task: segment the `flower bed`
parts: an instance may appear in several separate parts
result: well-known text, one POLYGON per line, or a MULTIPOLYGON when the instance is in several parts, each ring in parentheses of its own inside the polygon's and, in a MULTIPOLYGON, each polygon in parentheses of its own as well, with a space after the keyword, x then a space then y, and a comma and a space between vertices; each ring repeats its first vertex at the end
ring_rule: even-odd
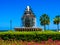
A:
POLYGON ((60 45, 60 41, 59 40, 55 40, 53 41, 52 39, 48 39, 47 41, 36 42, 32 41, 28 42, 27 41, 23 41, 19 40, 21 41, 17 40, 4 40, 0 39, 0 45, 60 45))

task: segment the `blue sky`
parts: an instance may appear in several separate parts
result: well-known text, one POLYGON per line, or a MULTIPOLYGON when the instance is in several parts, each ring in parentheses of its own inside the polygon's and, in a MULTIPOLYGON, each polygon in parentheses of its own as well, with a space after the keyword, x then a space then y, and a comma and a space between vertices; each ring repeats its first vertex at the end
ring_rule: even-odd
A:
POLYGON ((49 27, 50 25, 50 29, 56 29, 57 28, 56 25, 53 24, 53 19, 56 15, 60 15, 60 0, 0 0, 0 29, 9 29, 10 21, 11 19, 12 21, 13 26, 12 24, 13 28, 16 27, 21 27, 22 23, 21 25, 21 17, 23 16, 24 10, 25 10, 27 5, 29 5, 32 9, 36 16, 36 19, 37 21, 36 22, 38 23, 36 24, 38 28, 39 27, 43 28, 44 27, 40 25, 39 19, 41 15, 45 13, 49 15, 50 19, 50 22, 51 20, 49 27))

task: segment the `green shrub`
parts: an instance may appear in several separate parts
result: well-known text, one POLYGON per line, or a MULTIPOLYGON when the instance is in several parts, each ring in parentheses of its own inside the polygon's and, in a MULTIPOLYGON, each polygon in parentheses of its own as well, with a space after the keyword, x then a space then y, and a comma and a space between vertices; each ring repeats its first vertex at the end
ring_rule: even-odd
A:
POLYGON ((3 40, 8 40, 13 39, 26 41, 37 41, 48 40, 50 38, 54 40, 60 40, 60 33, 58 32, 48 31, 42 32, 44 31, 39 32, 41 31, 34 31, 36 32, 32 31, 30 32, 0 32, 0 38, 5 39, 3 40))

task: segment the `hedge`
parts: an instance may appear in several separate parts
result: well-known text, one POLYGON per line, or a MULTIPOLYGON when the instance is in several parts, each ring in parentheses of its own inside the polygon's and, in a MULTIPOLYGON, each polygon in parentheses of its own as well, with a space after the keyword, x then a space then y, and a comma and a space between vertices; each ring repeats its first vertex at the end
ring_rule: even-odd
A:
POLYGON ((14 32, 15 31, 11 32, 10 31, 6 32, 0 32, 0 38, 2 38, 4 40, 8 40, 13 39, 25 41, 40 41, 44 40, 45 41, 49 39, 50 38, 53 40, 60 40, 60 32, 47 31, 45 32, 41 31, 37 31, 33 32, 35 31, 27 32, 16 32, 18 31, 14 32))

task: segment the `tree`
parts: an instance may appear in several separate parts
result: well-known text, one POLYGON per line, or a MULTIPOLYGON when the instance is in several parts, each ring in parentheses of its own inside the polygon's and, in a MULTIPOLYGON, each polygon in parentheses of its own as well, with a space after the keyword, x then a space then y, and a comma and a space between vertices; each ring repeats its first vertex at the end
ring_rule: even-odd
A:
POLYGON ((40 16, 40 23, 43 27, 44 25, 44 30, 46 30, 46 25, 49 25, 50 23, 50 19, 48 15, 46 14, 42 14, 44 15, 40 16))
POLYGON ((54 18, 53 22, 55 22, 53 23, 57 25, 57 31, 59 31, 59 27, 60 19, 60 15, 58 15, 54 18))

